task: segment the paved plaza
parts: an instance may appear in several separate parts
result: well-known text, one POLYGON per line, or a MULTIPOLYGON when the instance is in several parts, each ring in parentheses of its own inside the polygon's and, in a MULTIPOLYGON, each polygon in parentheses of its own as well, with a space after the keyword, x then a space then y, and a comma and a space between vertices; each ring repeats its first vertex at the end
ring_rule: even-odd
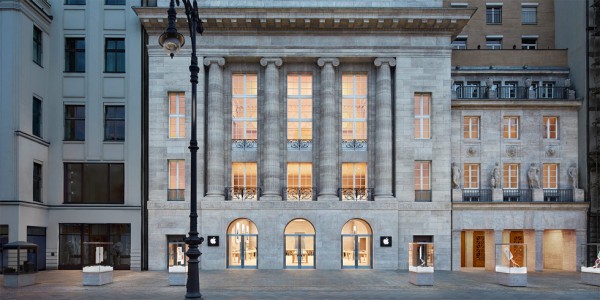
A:
MULTIPOLYGON (((357 270, 221 270, 200 272, 201 289, 204 299, 512 299, 600 299, 600 287, 580 284, 580 274, 573 272, 541 272, 528 274, 529 287, 512 288, 496 285, 494 272, 476 271, 465 271, 459 272, 435 271, 435 285, 431 287, 423 287, 410 285, 407 271, 357 270)), ((167 273, 151 271, 140 272, 124 271, 115 271, 113 284, 98 287, 82 286, 82 271, 46 271, 38 273, 37 285, 16 289, 0 288, 0 300, 15 299, 184 299, 185 287, 167 286, 167 273)), ((0 283, 4 280, 0 274, 0 283)))

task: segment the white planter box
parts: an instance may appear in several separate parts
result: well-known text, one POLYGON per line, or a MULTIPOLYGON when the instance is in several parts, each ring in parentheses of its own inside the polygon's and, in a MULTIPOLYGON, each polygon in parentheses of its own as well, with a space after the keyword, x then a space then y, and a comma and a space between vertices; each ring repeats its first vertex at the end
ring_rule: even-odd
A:
POLYGON ((170 287, 171 286, 185 286, 187 282, 187 266, 172 266, 170 267, 169 268, 169 275, 168 279, 170 287))
POLYGON ((409 269, 409 282, 414 285, 421 286, 430 286, 434 285, 434 267, 422 267, 416 266, 418 267, 410 266, 409 269))
POLYGON ((4 281, 3 285, 4 287, 15 288, 32 285, 35 284, 36 277, 36 273, 24 273, 26 274, 20 273, 22 274, 4 274, 4 281))
POLYGON ((83 268, 83 286, 96 286, 108 284, 113 282, 113 268, 110 266, 89 266, 83 268))
POLYGON ((527 286, 527 267, 512 267, 496 266, 496 275, 498 284, 507 286, 516 287, 523 287, 527 286))
POLYGON ((591 285, 600 286, 600 268, 586 267, 581 267, 581 277, 582 283, 591 285))

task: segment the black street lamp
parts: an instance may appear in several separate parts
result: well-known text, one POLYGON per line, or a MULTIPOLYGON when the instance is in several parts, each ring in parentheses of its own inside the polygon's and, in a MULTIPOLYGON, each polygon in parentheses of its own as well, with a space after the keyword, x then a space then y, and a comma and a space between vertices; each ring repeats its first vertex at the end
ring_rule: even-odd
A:
MULTIPOLYGON (((199 276, 198 259, 201 254, 197 246, 203 242, 204 238, 198 236, 197 225, 197 220, 198 216, 197 211, 197 152, 198 148, 197 137, 197 127, 196 123, 197 115, 197 88, 199 68, 196 53, 196 33, 202 34, 203 30, 202 22, 199 18, 198 13, 198 8, 196 0, 181 0, 185 8, 192 46, 191 61, 189 68, 191 74, 190 79, 192 86, 192 111, 191 116, 192 126, 190 143, 189 147, 191 155, 191 190, 190 223, 190 230, 185 242, 189 246, 187 251, 188 261, 188 275, 186 287, 186 298, 201 298, 199 283, 199 276)), ((170 55, 172 59, 175 53, 185 44, 185 38, 177 30, 175 26, 176 18, 175 2, 180 6, 180 0, 171 0, 168 12, 168 28, 159 38, 159 43, 170 55)))

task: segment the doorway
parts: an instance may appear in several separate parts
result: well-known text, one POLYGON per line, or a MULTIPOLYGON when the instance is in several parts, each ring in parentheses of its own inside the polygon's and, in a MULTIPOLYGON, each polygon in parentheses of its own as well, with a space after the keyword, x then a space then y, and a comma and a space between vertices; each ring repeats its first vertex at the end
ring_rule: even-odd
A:
POLYGON ((342 251, 341 255, 342 259, 342 268, 372 268, 372 231, 370 225, 363 220, 358 219, 354 219, 347 222, 342 229, 342 251))
POLYGON ((257 245, 258 241, 258 233, 256 225, 250 219, 239 219, 232 222, 227 229, 227 250, 228 254, 227 259, 227 267, 230 268, 253 269, 257 269, 258 249, 257 245))
POLYGON ((289 222, 285 229, 284 235, 285 239, 285 256, 284 267, 286 268, 301 269, 315 269, 315 231, 313 225, 308 221, 304 219, 296 219, 289 222))
POLYGON ((27 226, 27 242, 35 244, 38 246, 37 261, 37 267, 39 271, 46 269, 46 227, 27 226))

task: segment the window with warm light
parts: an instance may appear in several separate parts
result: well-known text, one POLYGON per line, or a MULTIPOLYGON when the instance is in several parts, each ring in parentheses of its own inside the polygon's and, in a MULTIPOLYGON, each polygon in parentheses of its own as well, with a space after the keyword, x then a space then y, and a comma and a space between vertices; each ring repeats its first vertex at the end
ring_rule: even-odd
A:
POLYGON ((464 188, 467 189, 477 189, 479 188, 480 168, 479 164, 464 164, 464 188))
POLYGON ((463 135, 464 139, 479 139, 479 129, 480 117, 478 116, 465 116, 463 119, 463 135))
POLYGON ((414 178, 415 202, 427 202, 431 201, 431 161, 415 161, 414 168, 414 178))
POLYGON ((257 137, 257 74, 232 74, 232 140, 251 140, 256 141, 257 137))
POLYGON ((169 170, 169 175, 168 200, 173 201, 184 201, 185 181, 185 160, 168 160, 169 170))
POLYGON ((232 163, 232 184, 234 188, 253 188, 257 187, 257 163, 238 163, 232 163))
POLYGON ((344 74, 342 77, 342 140, 347 141, 359 141, 363 143, 367 140, 367 74, 344 74))
POLYGON ((504 164, 503 168, 503 172, 504 188, 507 189, 518 189, 519 183, 518 184, 519 172, 519 165, 517 164, 504 164))
POLYGON ((287 76, 287 132, 288 146, 298 150, 310 150, 309 144, 312 144, 312 109, 313 111, 312 95, 313 91, 312 86, 312 75, 308 74, 291 74, 287 76))
POLYGON ((519 139, 519 117, 511 116, 506 116, 503 120, 503 135, 504 139, 519 139))
POLYGON ((342 163, 342 200, 368 200, 367 187, 367 163, 342 163))
POLYGON ((547 164, 543 164, 543 189, 557 189, 558 187, 558 179, 559 169, 558 164, 552 163, 545 163, 547 164))
POLYGON ((559 120, 558 117, 550 116, 545 116, 547 117, 543 117, 544 129, 544 139, 558 139, 558 124, 559 120))
POLYGON ((287 200, 312 200, 312 163, 287 163, 287 200))
POLYGON ((168 94, 169 100, 169 138, 185 138, 185 93, 181 92, 171 92, 168 94))
POLYGON ((414 134, 416 139, 430 139, 430 104, 431 94, 417 93, 414 98, 414 113, 415 117, 414 122, 414 134))

